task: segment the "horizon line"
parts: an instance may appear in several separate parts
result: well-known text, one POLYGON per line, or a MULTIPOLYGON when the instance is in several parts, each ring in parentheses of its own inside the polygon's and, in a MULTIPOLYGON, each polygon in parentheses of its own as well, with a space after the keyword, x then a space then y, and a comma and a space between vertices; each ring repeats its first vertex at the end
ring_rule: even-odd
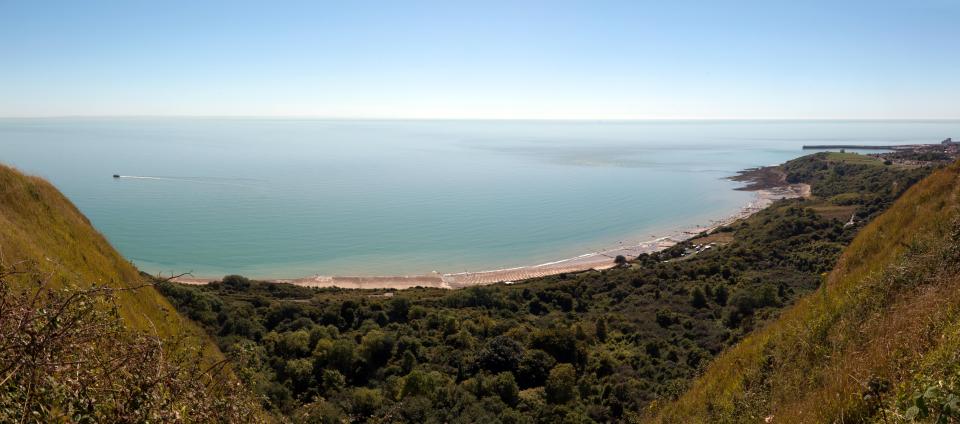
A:
POLYGON ((1 120, 24 119, 162 119, 166 118, 189 119, 260 119, 283 120, 328 120, 351 121, 557 121, 580 122, 678 121, 960 121, 960 117, 863 117, 644 117, 622 118, 592 117, 577 118, 559 117, 399 117, 299 115, 218 115, 214 114, 206 115, 146 114, 116 115, 110 114, 98 115, 63 115, 0 116, 1 120))

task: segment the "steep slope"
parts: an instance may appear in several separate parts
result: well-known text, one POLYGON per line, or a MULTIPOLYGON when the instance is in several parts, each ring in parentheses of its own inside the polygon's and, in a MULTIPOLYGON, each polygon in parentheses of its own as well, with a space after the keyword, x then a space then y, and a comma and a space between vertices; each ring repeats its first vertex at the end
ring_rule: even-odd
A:
POLYGON ((120 256, 68 199, 47 182, 0 165, 0 422, 260 422, 271 421, 226 364, 223 354, 197 326, 179 315, 166 299, 141 277, 135 267, 120 256))
POLYGON ((960 228, 958 224, 958 191, 960 187, 960 163, 938 171, 909 189, 891 208, 865 227, 849 246, 820 289, 802 299, 771 324, 745 338, 742 342, 720 355, 677 401, 650 407, 653 422, 895 422, 955 420, 960 389, 960 228))
MULTIPOLYGON (((102 235, 96 231, 74 205, 53 186, 40 178, 27 175, 0 164, 0 258, 7 267, 22 261, 34 262, 41 270, 51 275, 52 285, 70 284, 85 287, 92 285, 116 287, 132 287, 141 285, 143 281, 135 267, 114 250, 102 235)), ((180 317, 163 296, 151 287, 145 287, 132 291, 124 291, 117 294, 120 315, 129 327, 166 337, 188 334, 201 334, 190 321, 180 317)), ((32 282, 22 279, 18 283, 22 289, 30 289, 32 282)), ((210 354, 217 358, 223 356, 210 344, 210 354)))

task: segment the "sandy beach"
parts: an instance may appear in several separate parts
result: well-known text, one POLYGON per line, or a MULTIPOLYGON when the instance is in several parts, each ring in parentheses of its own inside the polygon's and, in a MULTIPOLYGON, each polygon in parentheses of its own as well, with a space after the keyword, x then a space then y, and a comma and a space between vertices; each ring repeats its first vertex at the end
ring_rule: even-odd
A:
MULTIPOLYGON (((733 179, 753 182, 742 189, 754 192, 754 199, 734 214, 705 224, 679 230, 647 241, 626 244, 573 257, 535 265, 490 270, 453 273, 395 276, 328 276, 316 275, 302 278, 265 280, 271 282, 293 284, 298 286, 322 288, 333 287, 349 289, 407 289, 416 287, 454 289, 500 283, 510 284, 533 278, 568 273, 607 269, 614 267, 614 258, 620 254, 631 259, 643 253, 651 253, 663 250, 697 235, 740 220, 760 211, 779 199, 810 197, 810 186, 806 184, 786 184, 779 177, 770 182, 771 167, 749 171, 756 174, 752 180, 748 172, 733 179)), ((206 284, 220 278, 180 277, 172 280, 184 284, 206 284)))

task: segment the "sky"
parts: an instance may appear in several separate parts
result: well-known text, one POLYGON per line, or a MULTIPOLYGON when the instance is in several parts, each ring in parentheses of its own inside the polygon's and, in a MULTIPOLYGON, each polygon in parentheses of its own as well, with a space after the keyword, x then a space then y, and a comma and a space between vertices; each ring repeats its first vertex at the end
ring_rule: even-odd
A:
POLYGON ((788 1, 414 1, 108 1, 0 0, 0 116, 255 116, 343 118, 544 119, 872 119, 960 118, 960 0, 788 1))

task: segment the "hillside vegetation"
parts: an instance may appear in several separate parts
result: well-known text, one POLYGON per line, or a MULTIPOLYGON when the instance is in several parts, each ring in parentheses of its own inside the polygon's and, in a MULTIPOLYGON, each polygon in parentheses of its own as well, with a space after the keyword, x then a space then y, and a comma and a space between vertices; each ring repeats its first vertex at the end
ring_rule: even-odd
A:
POLYGON ((679 400, 651 407, 652 421, 668 423, 683 422, 780 422, 784 423, 871 422, 960 422, 960 219, 958 195, 960 188, 960 165, 956 164, 938 171, 907 191, 892 207, 863 229, 848 247, 820 289, 802 298, 773 322, 750 335, 715 360, 679 400))
MULTIPOLYGON (((31 262, 38 271, 51 274, 50 284, 54 286, 78 285, 84 288, 93 285, 126 288, 141 285, 144 280, 134 266, 120 255, 65 196, 43 179, 27 175, 0 164, 0 252, 4 264, 8 266, 25 261, 31 262)), ((119 292, 117 298, 120 314, 130 328, 158 333, 162 338, 177 335, 195 327, 191 322, 180 317, 163 296, 150 286, 134 292, 119 292)), ((23 289, 32 289, 32 283, 23 277, 11 276, 15 285, 23 289)))
POLYGON ((256 421, 262 413, 226 368, 224 356, 192 322, 179 316, 173 307, 122 258, 67 199, 46 181, 0 165, 0 422, 171 422, 256 421))
POLYGON ((226 352, 236 353, 239 373, 265 400, 265 406, 299 421, 408 422, 620 422, 641 420, 651 402, 677 398, 713 357, 777 315, 783 308, 816 289, 860 228, 888 207, 905 189, 928 174, 931 168, 906 169, 888 166, 879 161, 839 161, 825 153, 793 160, 782 167, 788 179, 811 184, 815 198, 782 200, 747 219, 653 255, 642 255, 623 267, 605 271, 553 276, 513 285, 498 285, 457 290, 417 289, 398 291, 321 290, 252 281, 235 275, 208 286, 158 285, 183 314, 200 323, 226 352))

